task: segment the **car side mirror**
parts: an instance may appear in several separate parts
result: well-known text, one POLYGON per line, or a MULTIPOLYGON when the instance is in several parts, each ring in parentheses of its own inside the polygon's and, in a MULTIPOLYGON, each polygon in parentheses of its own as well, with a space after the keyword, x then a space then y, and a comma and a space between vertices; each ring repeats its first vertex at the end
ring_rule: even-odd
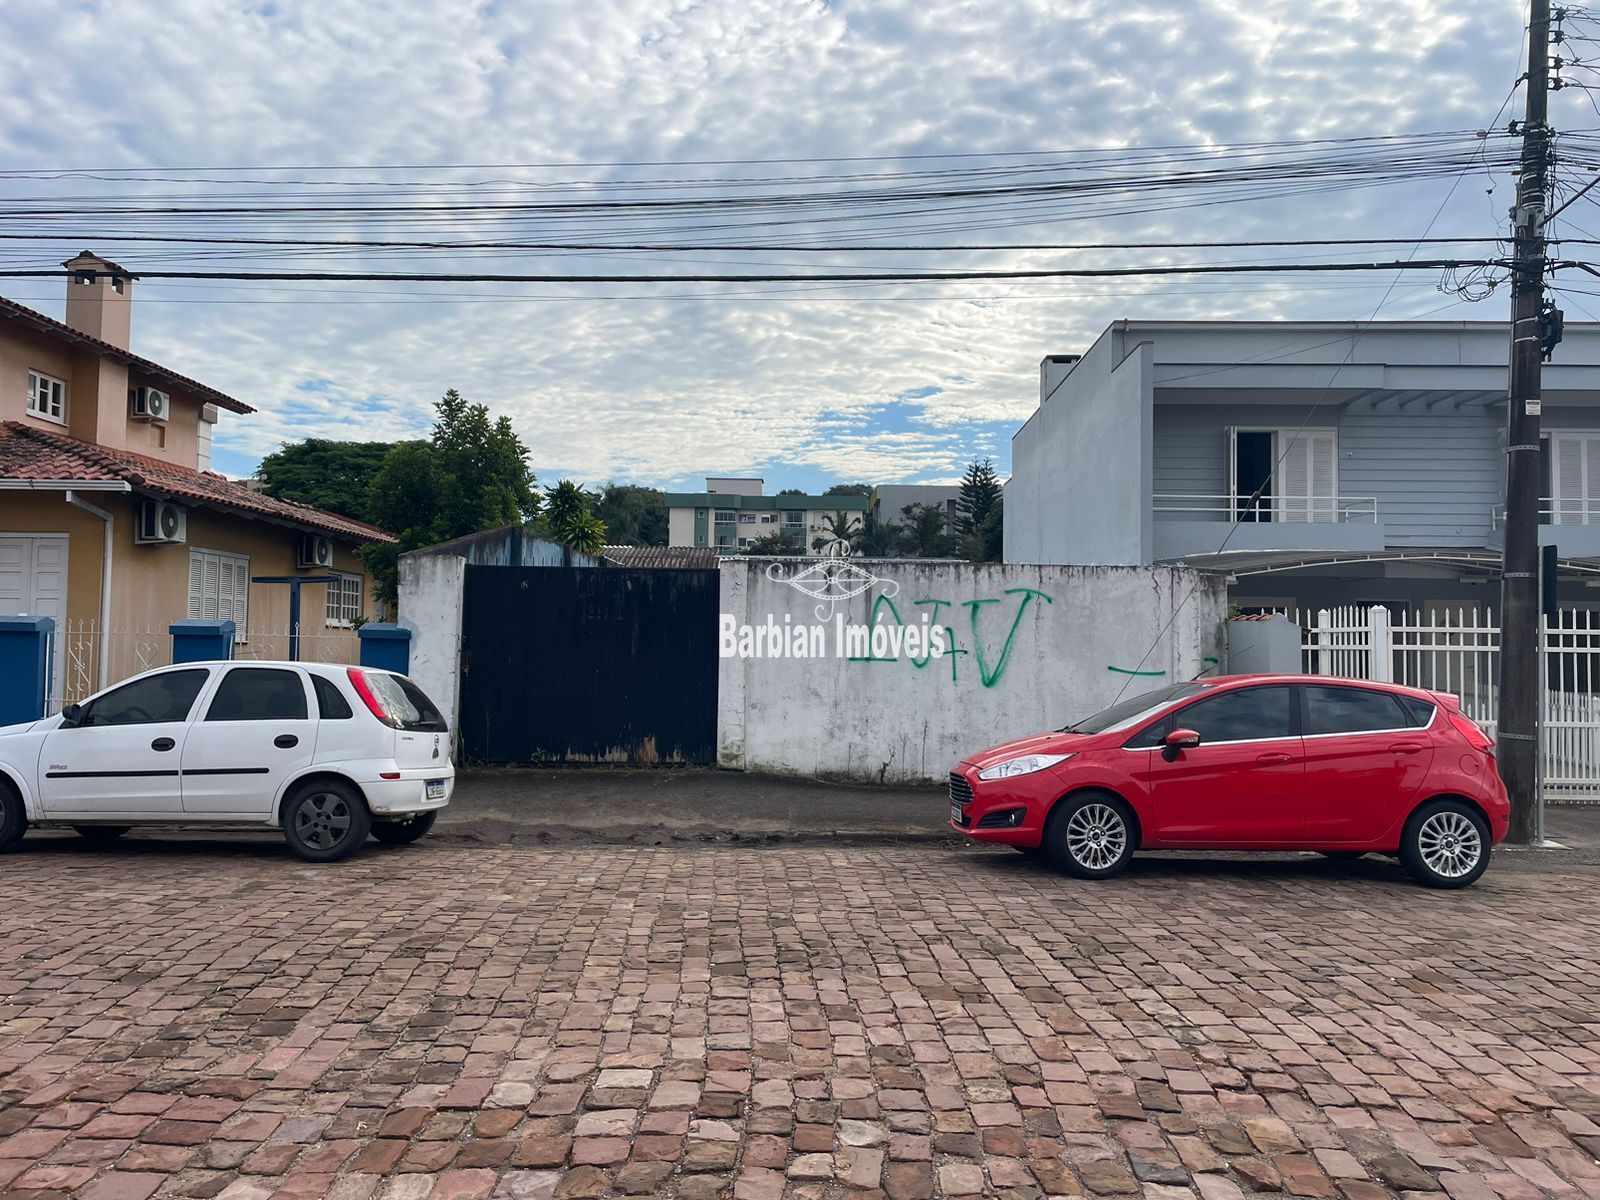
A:
POLYGON ((1201 737, 1199 733, 1191 729, 1181 728, 1169 732, 1163 739, 1163 757, 1168 761, 1175 760, 1180 750, 1198 748, 1201 743, 1201 737))
POLYGON ((70 703, 62 711, 62 718, 61 728, 75 728, 80 726, 84 713, 82 705, 75 703, 70 703))

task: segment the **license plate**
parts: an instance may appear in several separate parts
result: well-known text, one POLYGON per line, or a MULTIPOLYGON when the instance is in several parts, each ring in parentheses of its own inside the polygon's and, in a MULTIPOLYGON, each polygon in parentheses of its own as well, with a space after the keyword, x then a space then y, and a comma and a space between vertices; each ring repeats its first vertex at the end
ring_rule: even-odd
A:
POLYGON ((962 805, 952 803, 950 807, 951 820, 959 824, 964 822, 964 817, 962 805))
POLYGON ((446 793, 446 784, 444 780, 428 780, 425 785, 425 795, 427 800, 444 800, 446 793))

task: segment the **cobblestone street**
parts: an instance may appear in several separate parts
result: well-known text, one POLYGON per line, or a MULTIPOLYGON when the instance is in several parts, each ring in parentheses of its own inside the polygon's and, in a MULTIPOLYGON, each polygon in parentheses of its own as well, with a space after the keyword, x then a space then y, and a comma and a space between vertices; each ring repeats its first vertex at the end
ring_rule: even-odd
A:
POLYGON ((270 842, 132 842, 108 854, 66 838, 36 838, 0 862, 0 1189, 6 1196, 451 1198, 639 1195, 711 1198, 1129 1195, 1216 1200, 1262 1192, 1352 1199, 1446 1193, 1457 1200, 1600 1194, 1600 873, 1548 855, 1458 894, 1423 891, 1387 861, 1152 859, 1109 884, 1073 882, 1017 855, 944 848, 489 848, 425 843, 321 868, 300 865, 270 842))

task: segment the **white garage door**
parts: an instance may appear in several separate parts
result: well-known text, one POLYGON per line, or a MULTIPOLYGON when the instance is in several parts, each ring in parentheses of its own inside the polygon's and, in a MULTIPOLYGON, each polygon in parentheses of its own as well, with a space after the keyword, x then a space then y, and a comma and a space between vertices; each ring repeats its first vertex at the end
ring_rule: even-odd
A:
POLYGON ((66 536, 32 536, 0 535, 0 615, 48 616, 55 620, 57 633, 54 660, 54 680, 50 694, 59 697, 63 678, 63 653, 66 640, 68 541, 66 536))

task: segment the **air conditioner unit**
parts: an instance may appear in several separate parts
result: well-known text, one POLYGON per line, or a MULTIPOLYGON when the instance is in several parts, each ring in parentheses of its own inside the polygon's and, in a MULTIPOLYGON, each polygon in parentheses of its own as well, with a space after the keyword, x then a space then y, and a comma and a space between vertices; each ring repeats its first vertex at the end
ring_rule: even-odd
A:
POLYGON ((333 548, 331 539, 318 535, 308 534, 301 537, 298 548, 297 565, 302 568, 327 568, 333 565, 333 548))
POLYGON ((166 421, 170 415, 170 395, 157 389, 148 387, 139 387, 132 392, 132 415, 138 419, 153 421, 166 421))
POLYGON ((165 501, 145 500, 140 503, 135 541, 140 544, 178 544, 186 541, 186 510, 180 505, 165 501))

